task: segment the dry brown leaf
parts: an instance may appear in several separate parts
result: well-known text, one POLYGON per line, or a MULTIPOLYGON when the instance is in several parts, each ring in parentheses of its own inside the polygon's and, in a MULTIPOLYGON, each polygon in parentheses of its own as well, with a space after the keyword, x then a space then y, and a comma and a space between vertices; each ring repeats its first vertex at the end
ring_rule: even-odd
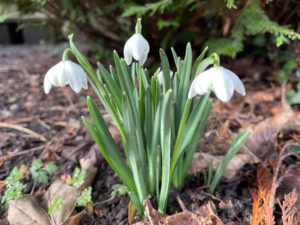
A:
POLYGON ((276 115, 261 122, 255 126, 250 136, 246 142, 244 146, 256 155, 260 155, 259 156, 267 154, 263 148, 261 147, 264 145, 269 142, 270 138, 278 132, 283 126, 286 123, 293 117, 293 113, 292 109, 289 107, 284 109, 281 113, 276 115))
POLYGON ((29 195, 23 198, 12 200, 10 201, 10 205, 8 210, 8 214, 7 218, 11 225, 51 225, 47 212, 43 209, 40 206, 36 198, 35 198, 31 195, 29 195))
POLYGON ((56 197, 60 195, 61 197, 61 206, 59 210, 60 211, 54 210, 51 216, 52 220, 54 221, 56 225, 58 225, 62 224, 69 218, 73 211, 76 204, 77 198, 80 195, 81 191, 73 187, 72 187, 61 180, 56 180, 55 182, 51 184, 51 185, 44 196, 44 200, 48 203, 47 204, 48 209, 50 205, 54 204, 54 201, 56 197))
POLYGON ((92 160, 94 165, 95 165, 99 166, 102 160, 103 162, 104 158, 99 150, 99 149, 96 144, 95 145, 93 141, 74 141, 76 142, 72 142, 72 146, 64 147, 62 151, 62 156, 67 159, 77 163, 80 159, 84 158, 88 158, 92 160))
POLYGON ((136 212, 136 208, 131 200, 130 199, 128 206, 128 221, 129 225, 133 225, 132 224, 134 217, 134 216, 136 212))
POLYGON ((76 214, 72 216, 66 221, 64 225, 79 225, 80 223, 80 221, 82 217, 83 211, 81 212, 76 214))
MULTIPOLYGON (((213 161, 213 169, 216 170, 218 166, 222 161, 224 157, 225 156, 214 156, 206 153, 202 153, 196 152, 195 153, 193 157, 191 165, 188 172, 192 174, 198 173, 209 167, 209 163, 212 158, 213 161)), ((239 169, 243 167, 246 163, 252 163, 256 162, 252 155, 245 153, 241 154, 239 154, 235 155, 226 168, 225 172, 224 172, 223 176, 228 179, 232 178, 239 169)))
POLYGON ((143 204, 145 208, 145 217, 147 218, 142 221, 134 224, 137 225, 209 225, 207 224, 216 225, 223 225, 223 223, 216 215, 211 207, 212 206, 207 205, 207 206, 203 208, 203 210, 207 210, 206 212, 206 216, 204 216, 198 215, 192 212, 186 211, 174 214, 175 215, 170 215, 162 214, 158 212, 153 208, 149 199, 145 199, 147 200, 144 200, 143 204))
POLYGON ((256 92, 252 94, 251 93, 251 98, 252 98, 257 102, 269 102, 274 101, 275 97, 274 92, 270 93, 265 91, 259 91, 257 92, 256 92))
POLYGON ((80 164, 82 172, 83 171, 85 171, 84 183, 83 184, 81 187, 83 189, 87 188, 87 187, 91 186, 97 173, 97 168, 96 168, 91 160, 87 158, 84 158, 80 160, 80 164))

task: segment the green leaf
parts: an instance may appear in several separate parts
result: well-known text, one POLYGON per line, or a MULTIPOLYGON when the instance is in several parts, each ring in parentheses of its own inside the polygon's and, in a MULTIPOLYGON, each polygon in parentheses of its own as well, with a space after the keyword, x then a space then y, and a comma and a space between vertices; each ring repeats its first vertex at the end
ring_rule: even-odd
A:
POLYGON ((212 193, 215 190, 216 186, 224 173, 227 166, 232 159, 237 153, 247 139, 250 134, 250 132, 248 132, 244 133, 243 129, 242 131, 240 131, 232 143, 224 158, 218 167, 215 173, 212 181, 209 188, 212 193))
POLYGON ((57 170, 58 170, 58 168, 54 162, 49 162, 48 165, 43 169, 45 170, 49 173, 47 174, 51 174, 57 170))
POLYGON ((40 172, 41 167, 42 169, 43 164, 41 160, 34 160, 32 163, 31 168, 30 166, 30 171, 33 179, 35 180, 38 179, 40 172))
POLYGON ((163 89, 165 94, 171 87, 170 71, 170 67, 168 59, 166 55, 166 54, 163 49, 160 49, 160 57, 162 66, 163 76, 163 89))
POLYGON ((158 207, 158 211, 161 213, 165 213, 170 185, 170 169, 171 147, 171 135, 172 123, 171 119, 172 107, 172 90, 168 90, 165 95, 162 107, 161 128, 161 145, 162 163, 161 190, 159 198, 158 207))
POLYGON ((62 196, 60 195, 58 195, 55 199, 53 205, 52 203, 49 207, 48 214, 51 215, 55 209, 58 211, 60 210, 61 204, 61 200, 62 196))
POLYGON ((161 19, 157 22, 157 25, 160 30, 164 28, 169 27, 171 26, 176 28, 180 26, 179 22, 177 21, 172 20, 170 21, 165 20, 161 19))
POLYGON ((88 188, 84 189, 81 193, 81 194, 77 199, 77 205, 85 207, 90 203, 92 202, 92 188, 90 185, 88 188))
POLYGON ((47 184, 48 182, 48 176, 46 171, 42 170, 41 170, 38 175, 37 180, 39 182, 44 183, 42 184, 47 184))
POLYGON ((128 189, 125 185, 119 184, 115 184, 112 186, 112 190, 116 191, 120 193, 120 195, 126 195, 124 194, 128 193, 129 190, 128 189))
POLYGON ((76 188, 77 187, 81 186, 84 182, 85 174, 86 172, 85 171, 81 171, 77 166, 74 170, 73 175, 73 177, 71 181, 71 185, 76 188))
POLYGON ((0 23, 3 23, 8 19, 12 17, 18 15, 15 13, 9 13, 1 15, 0 16, 0 23))

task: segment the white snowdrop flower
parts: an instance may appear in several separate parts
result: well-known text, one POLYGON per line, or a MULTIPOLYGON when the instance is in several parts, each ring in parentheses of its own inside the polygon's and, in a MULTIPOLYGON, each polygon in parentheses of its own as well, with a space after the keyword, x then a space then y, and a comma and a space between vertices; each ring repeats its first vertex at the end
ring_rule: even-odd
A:
MULTIPOLYGON (((160 71, 157 77, 160 85, 164 84, 163 83, 163 71, 160 71)), ((170 70, 170 77, 171 79, 173 75, 173 71, 171 70, 170 70)))
POLYGON ((208 92, 210 89, 214 91, 216 95, 220 100, 224 102, 228 102, 231 98, 235 90, 242 95, 245 96, 246 94, 245 88, 238 76, 231 71, 223 67, 219 66, 220 67, 213 67, 201 73, 194 79, 192 83, 188 94, 188 98, 193 98, 196 94, 202 95, 208 92))
POLYGON ((77 93, 79 93, 81 89, 82 88, 86 89, 88 88, 87 81, 87 76, 85 72, 80 65, 77 64, 69 60, 65 60, 67 61, 62 61, 55 65, 51 68, 49 70, 46 74, 44 80, 44 90, 47 95, 49 93, 52 86, 59 87, 63 87, 70 83, 71 88, 77 93))
POLYGON ((139 61, 139 64, 142 65, 144 64, 146 60, 150 49, 149 44, 145 38, 140 34, 136 33, 129 38, 125 44, 124 49, 124 57, 126 61, 127 65, 130 65, 132 61, 132 57, 133 58, 137 61, 139 61))

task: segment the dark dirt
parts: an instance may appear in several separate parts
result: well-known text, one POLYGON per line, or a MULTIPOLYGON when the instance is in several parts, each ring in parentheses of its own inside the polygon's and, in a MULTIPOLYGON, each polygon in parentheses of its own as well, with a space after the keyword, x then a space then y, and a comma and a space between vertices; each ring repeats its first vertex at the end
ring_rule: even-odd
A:
MULTIPOLYGON (((62 45, 55 48, 59 51, 41 50, 39 46, 33 47, 20 46, 16 47, 3 47, 0 51, 0 122, 19 125, 27 128, 45 137, 50 144, 46 144, 35 137, 26 133, 7 128, 0 128, 0 181, 4 180, 14 166, 30 165, 34 159, 40 159, 45 163, 54 160, 60 169, 50 176, 50 181, 48 185, 37 185, 34 193, 39 193, 48 188, 52 181, 67 175, 72 175, 74 168, 79 166, 78 158, 84 157, 81 151, 88 152, 91 147, 87 144, 82 150, 74 150, 80 143, 91 142, 91 138, 81 120, 81 115, 89 115, 83 96, 89 95, 94 96, 91 88, 87 91, 82 91, 78 96, 69 88, 53 88, 50 95, 45 95, 43 89, 43 79, 46 71, 61 58, 62 45), (42 148, 19 156, 15 155, 42 145, 42 148), (63 153, 67 148, 70 152, 74 151, 75 156, 63 153)), ((178 202, 178 196, 188 210, 196 212, 203 203, 209 200, 213 201, 216 207, 218 216, 225 224, 233 221, 239 224, 249 224, 252 211, 252 201, 249 191, 255 180, 256 165, 246 165, 230 180, 221 182, 214 194, 210 193, 203 188, 203 178, 201 173, 187 176, 182 193, 171 187, 167 210, 170 215, 183 210, 178 202)), ((275 114, 272 110, 280 104, 280 90, 278 86, 261 83, 254 85, 251 80, 246 83, 248 93, 244 102, 240 96, 236 96, 230 103, 226 104, 215 102, 212 116, 215 122, 207 125, 206 136, 215 140, 221 125, 229 119, 229 130, 233 133, 242 128, 256 124, 275 114), (267 95, 253 95, 259 90, 265 90, 273 96, 267 95)), ((127 214, 129 199, 127 195, 122 196, 118 193, 115 198, 109 202, 95 206, 92 212, 83 208, 76 208, 76 213, 83 212, 80 224, 94 224, 115 225, 128 224, 127 214)), ((121 183, 120 179, 104 161, 97 161, 98 171, 94 182, 92 195, 94 204, 111 198, 112 185, 121 183)), ((26 185, 24 193, 30 193, 33 183, 29 175, 22 180, 26 185)), ((6 223, 6 209, 0 206, 0 223, 6 223)), ((1 187, 0 194, 0 199, 6 189, 1 187)), ((151 201, 155 208, 155 199, 151 201)), ((139 221, 139 215, 133 221, 139 221)), ((294 158, 293 164, 298 160, 294 158)))

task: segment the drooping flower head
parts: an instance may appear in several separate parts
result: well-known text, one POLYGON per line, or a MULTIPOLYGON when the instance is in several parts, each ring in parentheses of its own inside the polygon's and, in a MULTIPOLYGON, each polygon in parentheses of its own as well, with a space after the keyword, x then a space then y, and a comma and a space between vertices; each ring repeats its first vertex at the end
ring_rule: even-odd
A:
POLYGON ((137 61, 139 61, 139 64, 142 65, 144 64, 147 58, 150 49, 149 44, 145 38, 141 35, 141 19, 138 19, 136 26, 136 33, 129 38, 126 42, 124 48, 124 57, 126 61, 127 65, 130 65, 132 61, 132 57, 133 58, 137 61))
POLYGON ((214 91, 216 95, 220 100, 224 102, 228 102, 232 97, 235 90, 242 95, 245 96, 246 94, 245 88, 238 76, 231 71, 223 67, 219 66, 217 67, 213 67, 201 73, 194 79, 192 83, 188 94, 188 98, 193 98, 196 94, 202 95, 208 92, 210 89, 214 91))
POLYGON ((55 65, 51 68, 49 70, 46 74, 44 80, 44 90, 47 95, 50 91, 52 86, 59 87, 63 87, 70 83, 71 88, 77 93, 79 93, 81 89, 81 88, 86 89, 88 88, 87 81, 87 76, 82 67, 75 63, 69 60, 64 60, 66 61, 62 61, 55 65))

